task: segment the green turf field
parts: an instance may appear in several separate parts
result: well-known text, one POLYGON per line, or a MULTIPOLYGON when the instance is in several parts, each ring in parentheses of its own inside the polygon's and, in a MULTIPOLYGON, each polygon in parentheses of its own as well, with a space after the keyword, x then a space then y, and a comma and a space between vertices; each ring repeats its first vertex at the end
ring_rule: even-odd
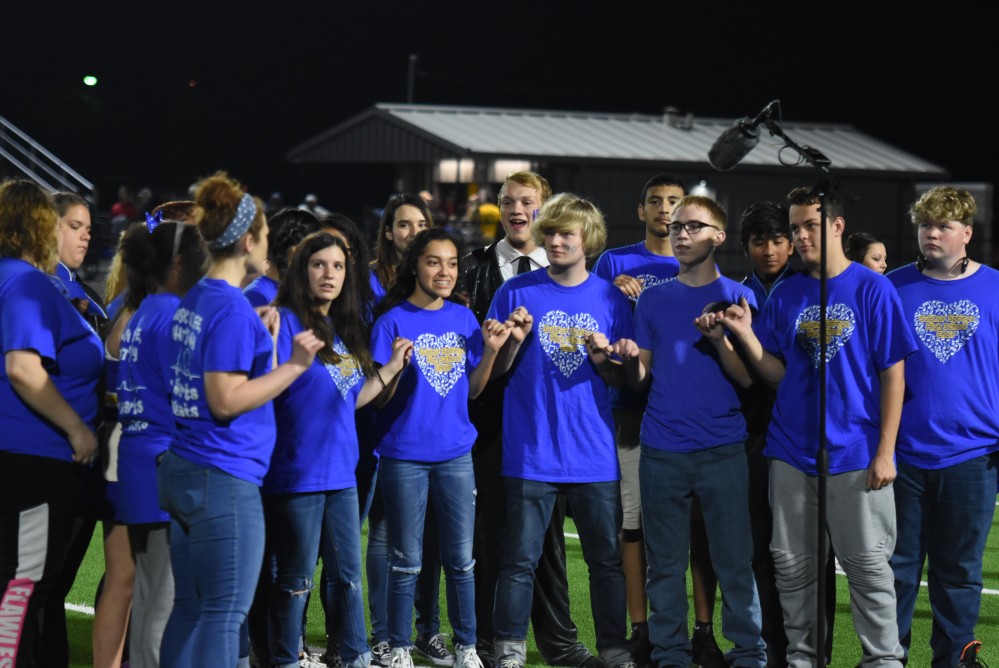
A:
MULTIPOLYGON (((988 592, 984 593, 977 636, 984 644, 982 657, 994 665, 999 665, 999 533, 995 530, 997 514, 985 553, 984 584, 988 592)), ((581 640, 593 650, 594 642, 588 599, 587 573, 578 541, 569 537, 567 547, 573 616, 580 628, 581 640)), ((845 578, 837 577, 837 610, 832 666, 853 668, 858 663, 861 653, 859 642, 853 632, 849 606, 849 595, 845 578)), ((93 606, 93 596, 103 569, 103 556, 98 530, 67 603, 86 608, 93 606)), ((71 609, 67 614, 70 635, 71 667, 91 666, 92 611, 77 612, 71 609)), ((931 665, 928 641, 931 625, 931 618, 925 587, 917 603, 909 665, 914 668, 923 668, 931 665)), ((321 609, 316 596, 311 599, 309 615, 309 645, 320 648, 325 644, 321 609)), ((722 606, 718 600, 715 623, 719 643, 723 650, 731 647, 720 634, 721 625, 718 617, 722 606)), ((533 644, 529 643, 529 661, 531 666, 543 665, 533 644)), ((571 534, 575 529, 570 520, 566 525, 566 531, 571 534)), ((441 610, 446 611, 442 586, 441 610)), ((443 631, 449 631, 444 612, 443 631)))

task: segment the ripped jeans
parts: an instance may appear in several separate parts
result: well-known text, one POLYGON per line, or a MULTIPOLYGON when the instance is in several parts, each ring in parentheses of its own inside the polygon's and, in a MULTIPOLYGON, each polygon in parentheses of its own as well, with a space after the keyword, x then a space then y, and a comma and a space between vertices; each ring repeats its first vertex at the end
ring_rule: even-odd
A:
POLYGON ((476 488, 470 452, 456 458, 440 462, 421 462, 381 457, 379 475, 389 533, 389 581, 388 626, 390 647, 411 647, 412 618, 417 577, 421 568, 424 527, 429 489, 438 525, 441 562, 445 574, 448 615, 453 628, 455 647, 474 647, 476 643, 476 626, 474 592, 474 562, 472 550, 476 488))
POLYGON ((370 661, 370 652, 367 646, 361 566, 360 528, 357 491, 354 487, 335 491, 263 495, 267 534, 267 552, 276 561, 276 577, 268 598, 268 628, 270 665, 297 667, 303 613, 311 587, 320 548, 327 575, 326 591, 322 593, 327 608, 326 629, 331 638, 336 636, 344 666, 367 666, 370 661))
MULTIPOLYGON (((883 666, 900 667, 903 656, 896 620, 896 598, 893 573, 889 564, 896 543, 896 522, 894 492, 891 486, 876 490, 866 490, 866 469, 832 475, 828 477, 826 530, 832 547, 848 579, 853 622, 863 650, 862 666, 883 666)), ((788 645, 788 664, 792 668, 816 665, 816 621, 817 571, 824 571, 825 554, 821 560, 822 568, 817 568, 817 477, 808 475, 780 460, 772 459, 770 465, 770 500, 773 516, 773 534, 770 548, 776 571, 776 583, 783 612, 788 645)))

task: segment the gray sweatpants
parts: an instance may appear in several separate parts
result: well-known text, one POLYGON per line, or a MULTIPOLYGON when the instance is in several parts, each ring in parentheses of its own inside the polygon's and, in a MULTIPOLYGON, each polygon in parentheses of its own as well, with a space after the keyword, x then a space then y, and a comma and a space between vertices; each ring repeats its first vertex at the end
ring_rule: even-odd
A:
POLYGON ((130 624, 129 655, 131 668, 159 668, 160 648, 164 630, 172 610, 174 598, 174 580, 171 566, 168 531, 169 523, 155 524, 129 525, 129 535, 136 563, 136 568, 130 624))
MULTIPOLYGON (((896 542, 896 522, 893 491, 890 486, 879 490, 866 490, 867 470, 829 475, 827 487, 827 531, 833 549, 848 578, 854 627, 863 648, 863 666, 900 666, 904 655, 898 636, 894 579, 889 563, 896 542)), ((817 529, 818 477, 809 476, 778 459, 770 462, 770 500, 773 517, 773 533, 770 548, 776 570, 776 578, 788 641, 788 662, 791 668, 815 666, 817 656, 815 638, 818 565, 826 562, 826 554, 820 561, 816 553, 817 529)))

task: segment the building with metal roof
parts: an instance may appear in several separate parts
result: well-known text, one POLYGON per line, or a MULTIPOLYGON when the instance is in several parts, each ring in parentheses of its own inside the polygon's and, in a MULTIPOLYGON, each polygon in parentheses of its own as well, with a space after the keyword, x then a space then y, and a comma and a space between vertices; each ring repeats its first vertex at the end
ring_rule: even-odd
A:
MULTIPOLYGON (((732 229, 719 264, 733 275, 745 266, 738 245, 738 214, 753 201, 764 199, 780 201, 791 188, 817 182, 817 172, 809 165, 793 165, 798 156, 761 128, 761 142, 734 170, 722 173, 709 167, 708 150, 723 131, 732 126, 736 119, 702 118, 669 110, 656 115, 402 104, 378 104, 293 148, 286 156, 292 163, 393 164, 397 182, 386 185, 386 191, 432 189, 465 193, 470 185, 495 189, 509 171, 533 169, 547 176, 556 191, 571 191, 596 201, 608 218, 611 245, 621 245, 643 238, 644 230, 636 215, 642 184, 660 170, 676 173, 691 185, 700 184, 728 210, 732 229)), ((913 237, 905 213, 913 200, 917 182, 941 182, 949 176, 943 168, 861 132, 847 124, 780 121, 783 132, 799 144, 818 149, 831 160, 831 168, 855 201, 847 205, 848 231, 866 230, 886 240, 890 252, 913 254, 913 237)))

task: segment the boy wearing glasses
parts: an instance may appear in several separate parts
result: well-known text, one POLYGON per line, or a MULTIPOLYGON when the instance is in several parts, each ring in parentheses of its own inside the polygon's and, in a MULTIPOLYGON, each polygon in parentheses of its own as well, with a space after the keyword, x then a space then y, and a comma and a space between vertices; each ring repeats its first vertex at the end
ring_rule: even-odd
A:
POLYGON ((751 290, 720 275, 714 261, 715 250, 725 241, 726 214, 717 203, 706 197, 686 196, 675 205, 668 229, 672 248, 680 268, 677 278, 643 291, 635 311, 637 354, 624 362, 629 385, 638 391, 652 384, 641 430, 640 486, 642 506, 656 510, 643 516, 648 561, 647 592, 650 603, 649 629, 653 664, 659 668, 690 666, 692 649, 688 637, 685 575, 689 546, 691 502, 696 497, 701 505, 713 564, 724 596, 723 627, 726 636, 735 646, 726 657, 732 666, 764 667, 767 661, 762 637, 759 601, 752 568, 752 540, 748 507, 748 472, 744 443, 747 433, 737 391, 753 381, 719 324, 700 326, 695 322, 705 313, 720 310, 733 303, 756 304, 751 290))
POLYGON ((899 643, 893 575, 889 563, 896 541, 896 519, 892 483, 896 475, 894 455, 904 391, 904 359, 917 349, 896 291, 888 279, 848 260, 841 245, 845 226, 842 203, 833 195, 826 196, 824 216, 819 212, 819 194, 811 188, 797 188, 788 195, 790 227, 795 248, 806 270, 788 279, 771 293, 755 331, 746 303, 705 317, 706 324, 723 323, 740 342, 751 364, 763 381, 778 390, 764 452, 770 459, 770 501, 774 518, 771 545, 788 643, 788 664, 793 668, 815 665, 818 656, 815 644, 817 575, 827 555, 817 555, 817 465, 821 347, 820 338, 820 256, 825 235, 828 299, 826 307, 826 338, 827 388, 826 435, 829 469, 826 532, 849 581, 854 624, 863 648, 863 665, 902 666, 903 651, 899 643))

